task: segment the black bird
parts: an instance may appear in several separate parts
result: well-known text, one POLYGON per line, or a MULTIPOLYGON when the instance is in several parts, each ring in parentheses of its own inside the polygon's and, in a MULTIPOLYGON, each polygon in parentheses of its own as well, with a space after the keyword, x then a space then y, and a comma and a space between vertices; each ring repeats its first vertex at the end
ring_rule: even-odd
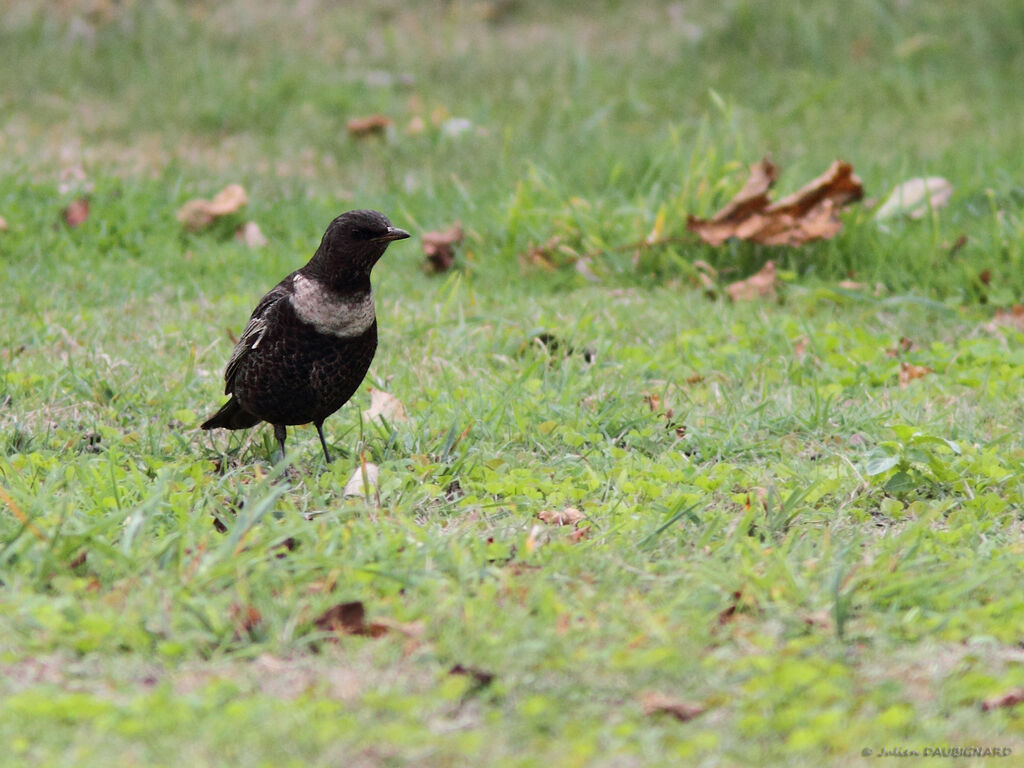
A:
POLYGON ((207 428, 244 429, 265 421, 271 423, 283 457, 287 425, 315 424, 327 463, 331 460, 322 429, 323 421, 349 400, 363 380, 377 347, 377 324, 369 273, 392 241, 410 237, 408 232, 392 226, 388 218, 377 211, 357 210, 341 214, 330 223, 315 254, 305 266, 287 276, 260 300, 244 329, 227 364, 225 393, 233 397, 200 427, 207 428))

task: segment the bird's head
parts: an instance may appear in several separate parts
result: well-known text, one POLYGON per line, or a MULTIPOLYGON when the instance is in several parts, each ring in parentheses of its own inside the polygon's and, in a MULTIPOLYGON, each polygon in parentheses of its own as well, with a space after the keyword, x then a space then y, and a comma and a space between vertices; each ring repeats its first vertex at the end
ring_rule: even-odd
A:
POLYGON ((367 278, 372 268, 384 253, 390 242, 410 237, 409 233, 392 225, 388 218, 380 212, 369 210, 353 210, 340 215, 330 223, 315 254, 308 267, 332 284, 367 278))

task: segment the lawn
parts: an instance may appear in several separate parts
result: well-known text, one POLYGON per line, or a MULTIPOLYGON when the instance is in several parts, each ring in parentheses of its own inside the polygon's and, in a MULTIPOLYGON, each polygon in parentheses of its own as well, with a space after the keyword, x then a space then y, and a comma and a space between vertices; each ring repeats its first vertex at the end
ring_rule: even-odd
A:
POLYGON ((927 750, 967 750, 956 764, 1010 765, 1024 750, 1024 441, 1024 321, 1010 309, 1024 294, 1024 89, 1024 5, 1016 2, 725 2, 572 4, 493 0, 477 3, 3 2, 0 36, 0 396, 0 766, 791 765, 936 764, 927 750), (327 223, 344 209, 378 208, 415 237, 393 244, 373 274, 381 344, 364 386, 324 427, 335 461, 326 466, 313 427, 291 429, 286 462, 274 465, 271 428, 207 434, 197 426, 223 402, 223 366, 258 297, 311 256, 327 223), (768 154, 781 169, 775 198, 796 190, 839 158, 852 163, 867 197, 845 209, 837 237, 794 247, 703 243, 686 228, 687 215, 712 216, 742 187, 749 166, 768 154), (948 205, 879 221, 874 211, 899 182, 941 175, 955 188, 948 205), (185 232, 175 214, 188 199, 212 196, 229 183, 243 184, 249 204, 209 231, 185 232), (448 272, 426 270, 421 235, 459 223, 466 235, 448 272), (727 288, 772 260, 778 279, 769 295, 733 302, 727 288), (370 386, 399 398, 408 418, 369 420, 370 386), (344 485, 368 463, 381 471, 374 492, 346 497, 344 485), (353 136, 346 122, 378 113, 392 121, 379 135, 353 136), (240 222, 255 221, 268 243, 253 249, 231 235, 240 222), (85 197, 89 214, 72 228, 61 211, 85 197))

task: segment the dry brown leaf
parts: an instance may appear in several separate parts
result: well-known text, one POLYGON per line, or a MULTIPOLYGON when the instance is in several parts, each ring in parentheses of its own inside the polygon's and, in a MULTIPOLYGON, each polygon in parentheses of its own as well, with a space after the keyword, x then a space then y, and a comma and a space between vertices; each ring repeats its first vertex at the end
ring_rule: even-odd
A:
POLYGON ((408 421, 404 406, 398 398, 384 391, 370 386, 371 406, 362 412, 362 417, 369 421, 375 420, 379 421, 383 420, 391 423, 408 421))
POLYGON ((392 119, 382 114, 373 114, 368 116, 353 118, 348 120, 346 128, 351 136, 358 138, 362 138, 374 135, 383 135, 392 123, 392 119))
POLYGON ((74 199, 63 211, 62 216, 65 223, 69 228, 75 228, 81 225, 88 217, 90 209, 90 204, 88 198, 84 197, 74 199))
POLYGON ((687 228, 695 232, 707 243, 717 246, 734 237, 765 245, 783 245, 796 246, 813 240, 833 238, 842 227, 838 212, 841 207, 863 197, 863 188, 849 163, 836 160, 826 172, 797 191, 774 204, 770 203, 768 192, 776 181, 778 170, 767 158, 751 167, 749 176, 743 188, 728 204, 710 219, 688 216, 687 228))
POLYGON ((921 378, 935 371, 930 367, 911 364, 907 362, 901 362, 898 375, 899 385, 901 389, 905 389, 911 381, 921 378))
POLYGON ((186 202, 178 212, 177 217, 180 223, 189 231, 196 232, 206 228, 218 219, 235 213, 247 204, 248 200, 243 187, 238 184, 231 184, 226 187, 211 200, 203 199, 194 199, 186 202))
POLYGON ((3 217, 0 217, 0 232, 7 232, 9 229, 8 223, 6 221, 3 217))
POLYGON ((329 608, 314 621, 314 626, 323 631, 344 634, 378 637, 384 634, 389 630, 382 622, 372 622, 368 624, 365 621, 365 607, 361 601, 354 601, 335 605, 329 608))
POLYGON ((1013 707, 1024 702, 1024 688, 1016 688, 1010 692, 984 700, 981 705, 982 711, 990 711, 994 709, 1002 708, 1013 707))
POLYGON ((568 507, 562 510, 545 510, 538 513, 538 518, 549 524, 561 526, 570 525, 574 525, 584 519, 585 515, 578 509, 572 507, 568 507))
POLYGON ((770 298, 776 296, 776 287, 778 283, 775 265, 773 261, 768 261, 758 272, 744 280, 739 281, 726 285, 726 292, 732 301, 748 301, 760 298, 770 298))
POLYGON ((261 231, 257 223, 253 221, 249 221, 237 228, 235 232, 235 239, 240 242, 251 248, 259 248, 267 245, 268 241, 261 231))
POLYGON ((644 691, 637 697, 646 716, 663 713, 671 716, 682 722, 687 722, 706 712, 706 708, 703 704, 683 701, 658 691, 644 691))
POLYGON ((430 272, 439 273, 446 271, 453 266, 455 255, 455 246, 462 242, 464 234, 460 225, 456 223, 447 230, 427 232, 422 235, 422 244, 426 259, 425 269, 430 272))
POLYGON ((1024 333, 1024 305, 1015 304, 1008 310, 997 308, 991 322, 985 325, 985 329, 993 333, 1000 327, 1010 327, 1015 329, 1019 332, 1024 333))
POLYGON ((837 283, 838 287, 847 290, 855 291, 858 290, 862 290, 868 287, 866 284, 850 280, 842 280, 837 283))
POLYGON ((343 497, 364 497, 376 490, 379 484, 380 469, 376 464, 368 462, 356 467, 343 489, 343 497), (364 470, 365 472, 365 485, 364 482, 364 470))

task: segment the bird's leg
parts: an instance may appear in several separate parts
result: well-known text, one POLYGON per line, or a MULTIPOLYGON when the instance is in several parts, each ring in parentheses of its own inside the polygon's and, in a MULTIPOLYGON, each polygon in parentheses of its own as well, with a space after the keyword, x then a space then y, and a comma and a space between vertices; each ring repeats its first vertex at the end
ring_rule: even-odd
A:
POLYGON ((325 462, 329 464, 332 461, 329 453, 327 444, 322 430, 323 420, 314 423, 325 455, 325 462))
POLYGON ((273 424, 274 434, 279 446, 280 455, 278 459, 280 461, 285 458, 285 450, 286 426, 282 424, 273 424))

